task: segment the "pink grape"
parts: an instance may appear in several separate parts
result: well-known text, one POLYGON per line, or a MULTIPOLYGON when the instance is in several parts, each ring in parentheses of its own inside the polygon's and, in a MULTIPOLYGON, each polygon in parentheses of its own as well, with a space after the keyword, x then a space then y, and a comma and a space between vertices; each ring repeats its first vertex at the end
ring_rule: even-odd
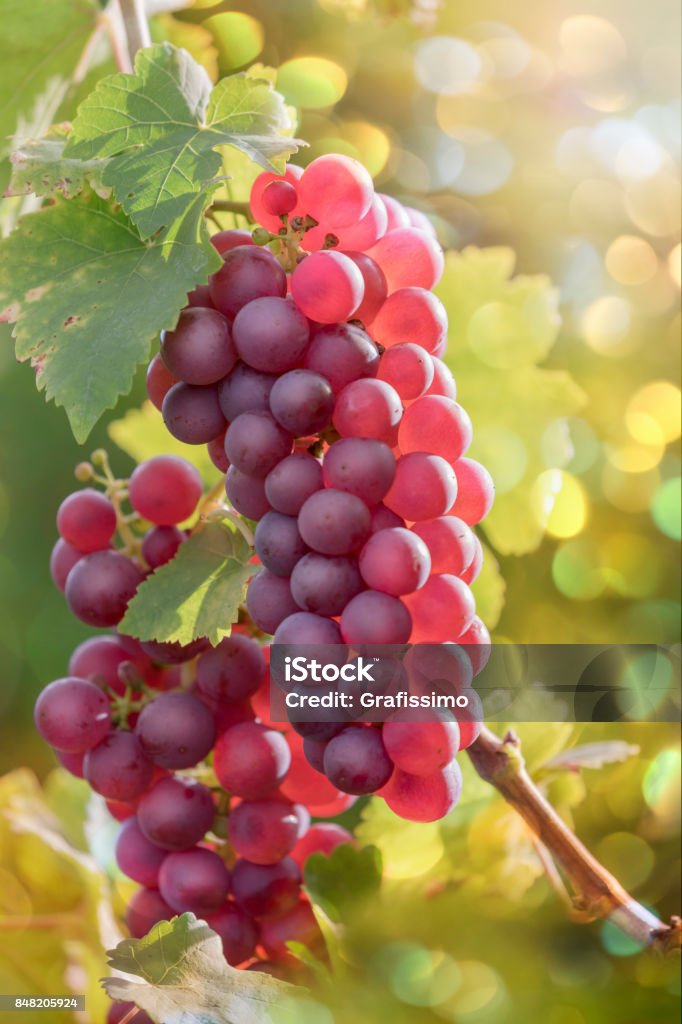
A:
MULTIPOLYGON (((251 211, 258 223, 276 235, 282 226, 279 216, 269 211, 263 201, 263 195, 267 187, 274 182, 286 182, 293 186, 298 193, 298 183, 303 173, 303 169, 295 165, 287 165, 284 175, 279 175, 268 172, 261 173, 255 180, 252 186, 249 201, 251 211)), ((292 215, 302 215, 304 211, 299 200, 297 207, 292 211, 292 215)))
POLYGON ((405 206, 404 209, 412 226, 427 233, 435 238, 436 236, 436 231, 432 223, 426 215, 421 211, 410 206, 405 206))
POLYGON ((387 226, 387 232, 397 228, 408 227, 411 223, 405 207, 397 200, 393 197, 383 193, 379 193, 387 212, 388 221, 387 226))
POLYGON ((470 626, 475 614, 475 603, 469 587, 457 577, 446 574, 432 575, 421 589, 405 597, 404 601, 412 619, 412 632, 410 640, 413 643, 444 643, 458 641, 461 636, 470 626))
POLYGON ((444 267, 443 251, 431 234, 410 226, 389 231, 369 250, 369 254, 379 265, 383 271, 388 285, 389 294, 401 288, 416 286, 431 290, 441 278, 444 267))
POLYGON ((293 804, 281 798, 271 797, 258 800, 244 800, 231 811, 228 821, 229 838, 233 848, 238 855, 258 864, 274 864, 292 850, 298 838, 298 823, 293 804))
POLYGON ((79 551, 86 554, 104 549, 108 547, 116 530, 116 512, 112 503, 105 495, 93 489, 88 488, 69 495, 60 505, 57 514, 57 528, 61 537, 79 551))
POLYGON ((452 373, 443 361, 437 356, 432 354, 431 357, 434 369, 434 379, 425 393, 429 395, 438 395, 455 400, 457 396, 456 382, 452 373))
POLYGON ((388 217, 384 203, 378 195, 374 195, 367 213, 357 222, 344 227, 336 227, 333 232, 338 239, 338 248, 344 251, 351 250, 367 250, 386 234, 388 217))
POLYGON ((404 519, 412 522, 430 519, 446 514, 453 506, 457 493, 457 481, 453 467, 439 456, 420 452, 403 455, 397 462, 395 479, 384 499, 384 504, 391 510, 404 519))
POLYGON ((291 213, 296 207, 298 200, 298 195, 295 187, 287 181, 275 181, 267 185, 262 194, 262 204, 264 209, 268 214, 279 217, 291 213))
POLYGON ((370 325, 386 298, 388 291, 385 277, 379 265, 365 253, 352 250, 347 250, 344 254, 354 262, 362 274, 364 286, 364 298, 353 314, 353 319, 358 320, 365 325, 370 325))
POLYGON ((372 338, 386 348, 393 345, 412 342, 420 345, 429 352, 433 352, 441 339, 447 333, 447 314, 441 302, 434 294, 419 287, 404 287, 390 294, 372 322, 372 338))
POLYGON ((62 538, 59 538, 53 547, 50 558, 50 573, 53 580, 56 585, 61 591, 65 590, 67 578, 71 570, 78 561, 83 557, 83 553, 78 550, 62 538))
POLYGON ((458 643, 465 646, 467 654, 472 664, 474 675, 480 673, 489 660, 491 651, 491 639, 490 634, 485 624, 479 617, 475 616, 470 626, 459 638, 458 643))
POLYGON ((470 528, 458 517, 448 515, 416 523, 411 529, 425 542, 431 557, 431 570, 435 575, 444 573, 460 576, 473 560, 476 549, 476 539, 470 528))
POLYGON ((217 232, 211 236, 211 243, 218 252, 223 255, 228 251, 239 246, 251 246, 254 244, 250 232, 242 229, 228 229, 217 232))
POLYGON ((244 363, 259 371, 274 374, 282 373, 296 366, 309 341, 309 325, 301 310, 288 299, 275 296, 266 296, 255 299, 241 308, 234 320, 232 333, 237 352, 244 363))
POLYGON ((365 583, 371 588, 397 597, 403 595, 412 593, 422 587, 428 578, 431 567, 431 560, 427 546, 417 535, 404 528, 396 528, 378 531, 371 536, 361 551, 359 557, 359 568, 365 583))
POLYGON ((458 574, 462 581, 469 585, 478 577, 482 567, 484 558, 482 545, 478 537, 472 533, 472 538, 474 549, 473 557, 466 569, 458 574))
POLYGON ((187 293, 187 299, 186 308, 213 308, 210 295, 210 291, 208 285, 199 284, 191 291, 187 293))
POLYGON ((392 386, 403 401, 417 399, 426 393, 434 378, 434 367, 432 358, 420 345, 405 343, 387 349, 381 356, 377 377, 392 386))
POLYGON ((307 901, 300 901, 295 907, 280 916, 263 921, 260 934, 261 942, 269 956, 277 960, 290 961, 292 956, 287 944, 291 942, 297 942, 306 947, 314 955, 324 949, 324 940, 312 908, 307 901))
POLYGON ((374 506, 370 509, 371 519, 371 532, 375 533, 382 529, 399 528, 405 526, 405 521, 381 503, 374 506))
POLYGON ((477 524, 487 515, 492 506, 494 498, 494 484, 491 476, 487 469, 476 461, 468 458, 461 458, 455 463, 454 467, 458 483, 458 489, 457 498, 451 511, 469 525, 477 524))
POLYGON ((307 545, 319 553, 329 555, 347 555, 359 549, 369 535, 371 520, 367 506, 357 496, 332 488, 327 488, 313 494, 302 506, 298 519, 300 533, 307 545))
POLYGON ((394 443, 397 429, 403 410, 399 395, 390 385, 380 380, 369 380, 361 379, 348 384, 338 395, 333 415, 334 426, 342 437, 359 437, 372 438, 390 444, 394 443))
POLYGON ((394 717, 383 725, 382 736, 386 751, 396 767, 413 775, 428 776, 443 768, 452 761, 458 752, 460 739, 458 723, 453 721, 426 721, 400 720, 394 717))
POLYGON ((158 525, 173 525, 191 517, 202 494, 202 479, 196 468, 182 458, 171 455, 160 455, 150 459, 136 467, 130 479, 129 496, 133 508, 143 517, 158 525))
POLYGON ((397 767, 389 781, 380 794, 394 813, 407 820, 426 823, 439 820, 451 812, 460 797, 462 785, 462 775, 458 762, 454 760, 438 771, 429 775, 413 775, 397 767))
POLYGON ((374 192, 372 180, 366 169, 356 160, 340 154, 325 154, 312 161, 304 171, 297 186, 302 207, 317 221, 340 227, 356 223, 362 219, 370 208, 374 192))
MULTIPOLYGON (((334 620, 310 613, 298 611, 282 621, 275 633, 273 643, 277 644, 300 645, 333 645, 342 643, 341 633, 334 620)), ((344 652, 340 651, 340 656, 344 652)))
POLYGON ((401 644, 409 641, 412 624, 409 611, 399 598, 374 590, 367 590, 354 597, 346 606, 341 617, 341 634, 347 644, 401 644))
POLYGON ((396 472, 396 463, 390 448, 382 442, 366 437, 354 437, 342 439, 333 443, 325 454, 323 466, 324 481, 327 486, 354 494, 368 505, 373 506, 380 502, 391 486, 396 472))
POLYGON ((291 293, 297 305, 304 315, 317 323, 330 324, 349 319, 361 304, 364 296, 364 281, 358 265, 338 251, 314 252, 304 258, 291 275, 291 293))
POLYGON ((163 899, 178 913, 192 912, 201 915, 215 910, 225 902, 229 886, 229 873, 222 859, 213 851, 201 847, 168 853, 159 870, 159 890, 163 899))
POLYGON ((254 722, 245 722, 234 726, 223 733, 216 742, 213 757, 213 766, 220 785, 230 793, 248 799, 257 799, 269 795, 284 780, 291 762, 291 752, 281 733, 254 722))
POLYGON ((251 245, 244 245, 228 250, 224 255, 223 266, 211 277, 209 285, 212 302, 216 309, 232 320, 242 308, 252 301, 264 297, 282 297, 286 295, 287 283, 286 274, 276 259, 269 250, 251 245))
POLYGON ((453 464, 465 452, 471 443, 473 432, 471 421, 465 410, 457 403, 443 397, 426 395, 413 402, 405 412, 400 424, 398 434, 398 443, 402 452, 427 452, 438 455, 453 464))
POLYGON ((302 868, 308 858, 314 854, 319 853, 329 856, 339 845, 355 845, 354 838, 348 830, 337 824, 333 823, 320 822, 312 825, 305 835, 299 840, 291 852, 290 857, 302 868))
POLYGON ((135 653, 116 635, 104 635, 89 638, 79 645, 73 652, 69 661, 69 671, 71 675, 86 679, 109 688, 121 696, 125 691, 125 686, 118 673, 122 666, 128 664, 138 673, 143 676, 151 669, 150 663, 141 650, 135 653))
POLYGON ((45 741, 57 749, 71 753, 82 753, 93 748, 107 736, 111 722, 110 702, 100 688, 88 680, 71 676, 54 681, 42 690, 35 704, 34 715, 36 727, 45 741))
POLYGON ((226 473, 230 464, 225 453, 224 444, 225 431, 207 443, 207 452, 214 466, 222 473, 226 473))

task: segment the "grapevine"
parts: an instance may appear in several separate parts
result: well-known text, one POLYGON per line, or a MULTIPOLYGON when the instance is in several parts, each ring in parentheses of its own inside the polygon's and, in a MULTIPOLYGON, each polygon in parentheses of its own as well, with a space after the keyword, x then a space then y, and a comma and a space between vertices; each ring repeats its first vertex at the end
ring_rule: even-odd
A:
MULTIPOLYGON (((4 243, 11 264, 25 263, 27 281, 2 284, 3 318, 16 324, 17 356, 32 361, 39 387, 65 409, 81 442, 100 414, 130 388, 136 364, 146 365, 147 406, 187 455, 153 454, 123 477, 102 447, 74 469, 79 486, 59 505, 49 571, 71 614, 94 632, 72 651, 64 676, 47 684, 35 702, 34 725, 65 771, 88 785, 92 802, 118 824, 114 853, 118 872, 136 886, 124 909, 126 939, 112 953, 113 968, 169 935, 219 945, 219 977, 268 1002, 334 968, 330 923, 310 881, 321 863, 369 864, 376 852, 335 819, 370 799, 393 818, 427 827, 459 812, 465 751, 479 777, 496 788, 526 823, 551 882, 576 921, 611 920, 638 943, 666 951, 680 946, 680 919, 666 924, 637 902, 582 845, 528 776, 514 732, 497 737, 487 728, 475 682, 490 657, 491 636, 471 588, 487 564, 480 527, 494 506, 494 478, 470 452, 475 430, 447 363, 448 313, 437 293, 446 259, 430 218, 377 188, 361 161, 328 151, 299 166, 290 113, 265 76, 235 75, 213 86, 189 54, 166 43, 152 46, 142 4, 128 0, 117 26, 105 12, 97 29, 110 35, 120 74, 104 78, 68 123, 22 148, 8 193, 44 199, 4 243), (321 650, 328 668, 360 668, 367 653, 382 651, 368 691, 389 713, 335 714, 282 710, 281 652, 321 650), (397 691, 426 692, 435 677, 454 673, 457 712, 414 716, 390 699, 397 691), (221 150, 232 147, 251 162, 248 201, 231 198, 221 150), (103 358, 102 333, 110 326, 113 342, 92 380, 71 357, 84 340, 103 358), (65 240, 71 254, 62 289, 54 288, 50 268, 65 240), (220 480, 207 482, 198 469, 205 452, 220 480), (109 267, 117 275, 110 295, 99 298, 109 267), (150 299, 151 281, 158 284, 161 316, 150 299), (123 319, 117 306, 126 298, 135 315, 123 319)), ((147 1024, 162 1012, 110 977, 107 1024, 147 1024)), ((313 678, 321 699, 347 693, 332 673, 313 678)), ((310 680, 290 693, 308 700, 310 680)))

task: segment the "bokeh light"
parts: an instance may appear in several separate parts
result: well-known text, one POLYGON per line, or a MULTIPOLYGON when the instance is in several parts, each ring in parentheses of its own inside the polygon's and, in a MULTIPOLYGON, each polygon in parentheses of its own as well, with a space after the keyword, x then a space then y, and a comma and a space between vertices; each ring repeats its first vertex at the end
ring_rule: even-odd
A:
POLYGON ((581 532, 587 521, 589 505, 585 489, 579 480, 568 472, 557 469, 544 471, 537 479, 533 487, 533 508, 538 521, 544 524, 545 531, 556 538, 570 538, 581 532))

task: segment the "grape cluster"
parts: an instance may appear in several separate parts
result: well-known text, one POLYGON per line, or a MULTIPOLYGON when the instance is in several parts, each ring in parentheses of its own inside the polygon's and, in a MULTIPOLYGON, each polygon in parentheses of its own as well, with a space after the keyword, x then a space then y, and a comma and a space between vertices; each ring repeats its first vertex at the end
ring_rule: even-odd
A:
POLYGON ((473 527, 488 513, 494 492, 488 471, 465 455, 472 438, 471 421, 456 399, 455 381, 442 360, 447 330, 446 311, 431 290, 442 273, 443 255, 424 216, 375 191, 366 170, 348 157, 328 155, 281 175, 260 174, 249 199, 257 229, 221 231, 211 239, 224 261, 207 285, 195 288, 173 331, 166 332, 147 372, 148 393, 173 436, 188 444, 203 444, 222 473, 229 506, 254 523, 257 568, 239 622, 219 645, 136 642, 116 629, 144 576, 175 556, 201 499, 202 481, 183 459, 163 455, 139 465, 128 482, 114 479, 102 452, 76 474, 91 485, 67 498, 59 509, 51 572, 76 617, 106 632, 88 639, 73 652, 67 677, 49 684, 36 703, 36 725, 66 769, 88 781, 122 825, 115 852, 120 869, 140 885, 127 910, 130 933, 142 936, 158 921, 191 909, 219 933, 229 963, 278 973, 292 961, 285 944, 293 939, 317 949, 322 939, 300 882, 304 859, 353 839, 345 829, 321 819, 337 816, 360 795, 379 793, 395 813, 414 821, 436 821, 455 807, 462 784, 456 755, 475 740, 481 726, 475 717, 409 722, 397 712, 389 721, 273 721, 270 709, 270 644, 334 644, 340 663, 364 645, 464 644, 464 688, 487 660, 488 632, 476 612, 470 586, 482 566, 482 549, 473 527))

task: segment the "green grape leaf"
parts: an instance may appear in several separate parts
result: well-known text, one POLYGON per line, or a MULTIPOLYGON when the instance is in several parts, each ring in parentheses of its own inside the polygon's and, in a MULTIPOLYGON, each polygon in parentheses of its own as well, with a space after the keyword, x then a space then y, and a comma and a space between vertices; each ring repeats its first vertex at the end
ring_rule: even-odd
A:
POLYGON ((176 455, 191 463, 200 473, 205 484, 211 486, 219 481, 223 476, 210 459, 205 445, 190 445, 182 443, 171 435, 165 426, 161 414, 150 401, 145 401, 141 408, 128 409, 123 418, 108 423, 107 432, 116 445, 130 456, 135 462, 140 463, 160 454, 176 455))
POLYGON ((285 136, 290 120, 281 96, 267 82, 242 74, 224 78, 211 92, 211 82, 204 68, 195 62, 186 51, 165 43, 137 52, 134 75, 117 74, 104 79, 78 109, 66 155, 84 160, 111 157, 104 174, 104 182, 112 186, 117 198, 145 238, 185 215, 186 207, 200 195, 202 203, 194 208, 199 217, 219 183, 214 180, 221 170, 221 157, 214 147, 231 144, 268 170, 281 170, 284 159, 298 148, 298 142, 285 136))
POLYGON ((272 1011, 285 996, 296 991, 293 986, 261 972, 243 971, 229 966, 223 955, 221 939, 208 925, 189 912, 169 921, 160 922, 142 939, 124 939, 115 949, 109 951, 109 967, 140 979, 136 981, 115 977, 104 978, 102 984, 111 999, 133 1002, 159 1024, 172 1021, 182 1024, 272 1024, 272 1011))
POLYGON ((0 89, 0 156, 4 156, 9 148, 7 140, 19 130, 20 135, 24 121, 33 120, 34 106, 44 94, 50 94, 54 108, 58 106, 66 91, 67 81, 77 64, 99 12, 96 4, 89 0, 55 0, 40 5, 40 10, 31 11, 23 0, 4 0, 2 7, 2 32, 0 36, 0 58, 2 69, 0 89))
POLYGON ((382 874, 382 857, 378 847, 371 845, 358 849, 349 844, 341 844, 328 855, 317 853, 307 859, 304 869, 304 881, 312 901, 319 905, 332 920, 338 921, 345 920, 357 905, 371 899, 379 890, 382 874))
POLYGON ((9 185, 5 192, 6 196, 24 195, 31 193, 43 197, 52 197, 60 193, 68 199, 80 193, 88 184, 100 197, 107 198, 112 189, 102 183, 102 173, 108 161, 104 159, 83 160, 64 157, 68 131, 64 126, 56 126, 44 137, 37 139, 27 139, 10 154, 12 171, 9 185))
POLYGON ((170 641, 187 644, 200 637, 208 637, 213 645, 230 634, 232 625, 237 621, 239 607, 243 600, 247 581, 258 570, 250 561, 252 550, 242 535, 223 521, 208 523, 185 542, 172 560, 159 568, 142 583, 130 604, 120 625, 120 631, 142 640, 170 641))
POLYGON ((471 247, 460 253, 447 253, 445 270, 437 291, 448 312, 450 344, 445 359, 456 376, 459 396, 474 423, 474 440, 468 454, 486 464, 496 484, 495 504, 481 527, 498 553, 521 555, 536 549, 543 538, 548 514, 534 496, 534 488, 540 473, 564 464, 572 456, 567 435, 563 444, 547 445, 547 432, 561 420, 576 413, 585 400, 582 391, 566 372, 544 369, 536 365, 547 357, 556 339, 560 323, 557 308, 557 295, 545 275, 512 277, 515 254, 507 248, 478 249, 471 247))
POLYGON ((36 369, 38 388, 66 410, 76 440, 83 443, 101 414, 129 391, 137 364, 147 358, 151 342, 161 329, 173 327, 189 291, 219 265, 219 258, 210 245, 203 224, 198 235, 193 211, 167 231, 146 242, 141 241, 127 217, 108 202, 85 191, 71 201, 59 199, 52 205, 22 219, 16 230, 0 244, 0 304, 5 319, 15 321, 16 358, 30 361, 36 369))
POLYGON ((429 874, 440 861, 444 852, 439 823, 417 823, 408 821, 395 814, 380 797, 372 797, 362 810, 361 821, 354 832, 361 843, 374 845, 381 853, 384 878, 391 880, 404 880, 416 878, 429 874))

